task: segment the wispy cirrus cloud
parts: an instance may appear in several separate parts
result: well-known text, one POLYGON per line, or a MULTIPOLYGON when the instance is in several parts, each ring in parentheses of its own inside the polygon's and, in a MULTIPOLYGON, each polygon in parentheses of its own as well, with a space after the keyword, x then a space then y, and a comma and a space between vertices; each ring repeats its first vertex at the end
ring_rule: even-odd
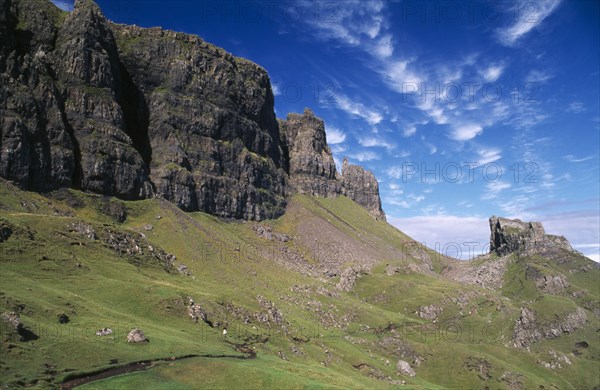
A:
POLYGON ((541 84, 546 82, 554 77, 552 74, 547 71, 532 69, 528 74, 525 79, 525 82, 530 83, 537 83, 541 84))
POLYGON ((349 155, 349 157, 355 159, 360 162, 362 162, 376 160, 380 159, 380 156, 376 153, 369 151, 361 151, 356 153, 349 155))
POLYGON ((344 132, 337 128, 332 126, 327 125, 326 128, 327 143, 330 145, 334 145, 342 143, 346 140, 346 135, 344 132))
POLYGON ((516 20, 510 25, 500 28, 495 31, 495 36, 498 42, 505 46, 514 46, 528 33, 539 25, 551 14, 555 11, 561 2, 561 0, 532 0, 527 2, 516 2, 512 10, 516 20))
MULTIPOLYGON (((383 0, 371 0, 367 1, 357 0, 346 0, 340 3, 332 3, 328 9, 331 12, 321 12, 318 17, 301 19, 310 28, 310 32, 314 37, 326 41, 335 41, 343 45, 360 49, 372 55, 384 58, 389 57, 393 51, 392 35, 385 34, 388 24, 387 18, 384 12, 386 5, 383 0)), ((301 14, 308 15, 315 15, 315 1, 299 0, 293 4, 301 14)))
POLYGON ((388 150, 393 150, 396 146, 396 144, 388 141, 379 136, 375 136, 371 135, 372 136, 368 136, 359 138, 359 145, 366 147, 382 147, 388 150))
POLYGON ((481 147, 476 150, 477 156, 477 165, 480 166, 488 164, 497 161, 502 158, 501 151, 500 149, 496 148, 481 147))
POLYGON ((416 126, 414 125, 409 125, 405 127, 404 128, 402 131, 402 135, 405 137, 410 137, 416 134, 416 126))
POLYGON ((572 155, 565 155, 563 158, 567 161, 572 163, 576 163, 583 162, 590 160, 594 158, 594 156, 588 156, 580 158, 578 158, 572 155))
POLYGON ((449 136, 452 139, 458 141, 465 141, 470 140, 474 138, 483 132, 483 129, 481 125, 474 123, 469 124, 464 124, 456 126, 451 132, 449 136))
POLYGON ((373 125, 380 123, 383 119, 383 114, 380 112, 374 109, 366 107, 365 105, 359 102, 352 100, 344 94, 337 93, 333 102, 336 107, 349 114, 358 117, 362 118, 370 124, 373 125))
POLYGON ((272 83, 271 88, 272 86, 272 91, 274 96, 280 96, 281 94, 281 89, 277 83, 272 83))
POLYGON ((488 67, 479 71, 480 74, 486 82, 494 82, 498 80, 502 74, 505 68, 505 65, 501 64, 497 64, 495 65, 491 65, 488 67))
POLYGON ((579 101, 576 101, 572 102, 568 105, 567 110, 569 112, 577 114, 584 112, 587 110, 584 104, 585 103, 583 103, 579 101))
POLYGON ((504 190, 511 188, 511 184, 507 182, 501 181, 491 182, 486 184, 486 187, 484 195, 482 197, 483 200, 487 200, 494 199, 504 190))

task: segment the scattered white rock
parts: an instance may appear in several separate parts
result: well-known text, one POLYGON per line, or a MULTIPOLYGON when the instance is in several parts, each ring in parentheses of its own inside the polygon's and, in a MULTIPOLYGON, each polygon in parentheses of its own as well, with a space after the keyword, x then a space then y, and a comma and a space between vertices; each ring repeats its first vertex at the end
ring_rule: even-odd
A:
POLYGON ((113 333, 113 330, 110 328, 107 327, 100 329, 96 331, 96 335, 99 336, 105 336, 109 335, 113 333))
POLYGON ((411 377, 415 377, 416 375, 415 371, 413 369, 408 362, 407 362, 403 360, 399 360, 396 365, 397 373, 402 375, 406 375, 411 377))

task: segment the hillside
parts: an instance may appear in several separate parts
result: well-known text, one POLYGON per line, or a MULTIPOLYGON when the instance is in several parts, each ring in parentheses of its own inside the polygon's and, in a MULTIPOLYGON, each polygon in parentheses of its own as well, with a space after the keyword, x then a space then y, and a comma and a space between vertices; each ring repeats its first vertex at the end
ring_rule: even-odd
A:
POLYGON ((415 242, 345 197, 330 199, 295 195, 281 218, 260 223, 224 220, 201 213, 185 213, 162 200, 123 201, 66 189, 45 196, 21 191, 2 181, 2 213, 1 312, 15 312, 24 326, 20 336, 3 320, 1 381, 11 387, 35 384, 45 388, 78 376, 145 360, 162 359, 147 370, 90 383, 83 388, 139 387, 151 383, 153 388, 239 387, 392 387, 403 381, 411 388, 533 388, 592 388, 598 385, 597 371, 599 362, 598 267, 575 253, 557 260, 536 255, 499 257, 495 254, 466 265, 420 248, 415 242), (491 262, 507 263, 498 290, 456 282, 439 274, 460 267, 476 268, 491 262), (531 274, 559 276, 568 286, 555 290, 531 278, 531 274), (141 327, 150 342, 139 345, 125 342, 128 331, 141 327), (207 316, 195 323, 189 313, 191 299, 207 316), (408 363, 417 375, 396 374, 399 359, 408 363), (108 336, 96 336, 95 331, 108 327, 115 332, 108 336), (59 325, 60 314, 66 314, 70 322, 59 325), (225 340, 220 333, 225 323, 229 332, 225 340), (169 359, 194 355, 182 361, 169 359))

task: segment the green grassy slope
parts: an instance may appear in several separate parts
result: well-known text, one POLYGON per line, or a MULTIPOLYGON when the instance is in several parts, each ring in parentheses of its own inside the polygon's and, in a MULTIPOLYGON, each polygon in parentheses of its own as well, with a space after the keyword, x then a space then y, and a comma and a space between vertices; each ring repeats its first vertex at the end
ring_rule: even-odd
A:
MULTIPOLYGON (((592 313, 598 301, 598 270, 569 274, 572 291, 586 290, 586 295, 549 295, 530 288, 515 288, 523 270, 520 262, 510 266, 504 289, 498 292, 452 282, 438 275, 450 260, 418 247, 411 239, 384 222, 375 221, 365 210, 346 198, 326 199, 294 196, 284 217, 259 224, 291 237, 284 241, 259 237, 250 222, 226 221, 201 213, 185 213, 160 200, 123 202, 69 190, 47 197, 18 190, 5 182, 0 182, 0 225, 12 232, 0 246, 0 313, 14 310, 37 339, 22 342, 6 322, 1 320, 0 383, 6 387, 34 386, 49 389, 72 377, 138 361, 196 355, 184 360, 162 361, 150 369, 100 380, 81 386, 88 389, 143 388, 389 388, 405 380, 404 388, 592 388, 598 385, 598 317, 592 313), (544 320, 584 306, 589 323, 570 334, 533 344, 530 352, 510 346, 514 323, 524 305, 534 308, 544 320), (228 325, 228 339, 221 337, 221 328, 193 322, 186 313, 189 296, 207 311, 210 322, 228 325), (371 269, 358 280, 350 292, 336 290, 342 269, 363 264, 371 269), (548 370, 539 361, 548 361, 548 350, 564 353, 572 363, 548 370), (432 303, 444 308, 435 320, 422 319, 414 312, 432 303), (126 343, 126 334, 135 327, 142 328, 150 341, 145 344, 126 343), (399 359, 409 362, 416 372, 415 378, 396 374, 396 363, 399 359), (109 212, 113 203, 122 203, 127 211, 127 219, 121 224, 109 212), (82 222, 94 230, 97 240, 82 234, 73 227, 82 222), (95 330, 110 326, 116 333, 107 337, 94 336, 95 330), (175 256, 173 264, 154 255, 161 249, 175 256), (59 325, 57 315, 67 313, 71 322, 59 325), (386 275, 386 265, 399 267, 393 276, 386 275), (574 352, 576 343, 585 341, 589 345, 574 352), (184 263, 192 275, 176 271, 184 263), (247 351, 256 351, 255 359, 235 358, 253 355, 247 351), (323 268, 335 271, 329 277, 322 272, 323 268), (115 240, 120 237, 121 246, 115 250, 115 240)), ((568 273, 567 267, 532 259, 538 266, 568 273)))

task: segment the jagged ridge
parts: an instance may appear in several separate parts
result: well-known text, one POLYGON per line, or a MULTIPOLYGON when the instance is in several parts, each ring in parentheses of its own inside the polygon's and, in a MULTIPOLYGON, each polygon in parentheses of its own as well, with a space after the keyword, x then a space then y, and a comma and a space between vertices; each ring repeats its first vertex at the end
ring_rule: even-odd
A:
POLYGON ((198 210, 224 217, 260 220, 282 215, 289 194, 300 192, 321 196, 347 195, 369 209, 376 218, 384 218, 375 177, 359 167, 351 167, 346 175, 337 173, 326 139, 323 122, 308 111, 277 121, 274 112, 274 98, 266 71, 252 62, 235 57, 195 36, 154 28, 149 29, 113 24, 106 19, 97 5, 92 0, 77 0, 72 14, 62 13, 48 1, 1 0, 0 103, 1 142, 0 175, 24 189, 46 191, 62 187, 71 187, 126 199, 139 199, 157 196, 165 198, 184 210, 198 210), (355 183, 354 178, 366 179, 367 183, 355 183))

